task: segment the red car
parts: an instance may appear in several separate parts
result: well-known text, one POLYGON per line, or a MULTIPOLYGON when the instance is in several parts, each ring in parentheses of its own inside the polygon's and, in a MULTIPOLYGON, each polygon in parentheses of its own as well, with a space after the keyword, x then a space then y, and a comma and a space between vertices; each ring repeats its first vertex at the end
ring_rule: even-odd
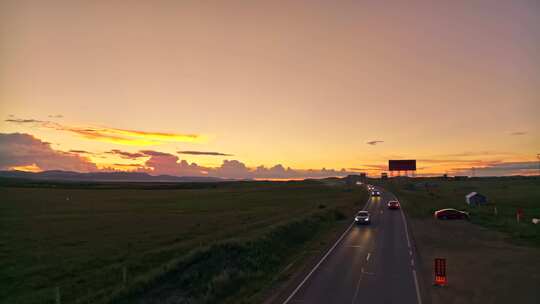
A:
POLYGON ((392 201, 389 201, 387 205, 388 209, 398 209, 400 208, 400 204, 399 202, 395 200, 390 200, 392 201))
POLYGON ((444 220, 461 219, 468 220, 470 215, 466 212, 450 208, 446 208, 448 209, 442 209, 434 212, 434 217, 437 219, 444 220))

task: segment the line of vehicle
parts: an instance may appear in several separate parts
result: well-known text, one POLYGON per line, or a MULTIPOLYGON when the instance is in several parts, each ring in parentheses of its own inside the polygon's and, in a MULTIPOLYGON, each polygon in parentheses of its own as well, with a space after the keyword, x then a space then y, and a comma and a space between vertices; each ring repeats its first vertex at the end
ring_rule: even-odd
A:
MULTIPOLYGON (((283 304, 287 304, 296 294, 307 281, 311 276, 319 267, 332 252, 347 234, 354 225, 356 223, 353 221, 343 233, 339 238, 320 260, 312 269, 300 283, 283 303, 283 304)), ((365 207, 361 210, 365 210, 371 200, 371 198, 369 198, 364 206, 365 207)))

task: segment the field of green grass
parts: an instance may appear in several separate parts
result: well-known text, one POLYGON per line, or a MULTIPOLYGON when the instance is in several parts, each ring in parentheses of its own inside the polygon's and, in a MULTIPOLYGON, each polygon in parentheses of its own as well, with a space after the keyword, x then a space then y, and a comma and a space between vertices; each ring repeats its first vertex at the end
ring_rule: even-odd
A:
POLYGON ((215 303, 217 299, 224 303, 246 303, 255 302, 260 291, 276 280, 278 273, 295 258, 306 244, 330 229, 334 229, 366 201, 366 193, 359 187, 350 189, 339 183, 305 181, 301 182, 245 182, 214 184, 207 187, 178 187, 122 185, 33 184, 29 186, 16 182, 0 183, 0 303, 54 303, 58 295, 62 303, 215 303))
POLYGON ((536 225, 530 223, 533 217, 540 218, 540 178, 503 177, 501 178, 476 178, 458 181, 439 179, 392 179, 382 184, 397 195, 403 202, 408 215, 414 218, 425 218, 432 217, 435 210, 446 208, 454 208, 470 212, 471 222, 493 230, 506 233, 514 243, 540 247, 540 224, 536 225), (489 202, 488 206, 470 207, 465 203, 465 195, 474 191, 487 195, 489 202), (516 219, 516 212, 519 207, 524 210, 524 218, 519 224, 516 219))

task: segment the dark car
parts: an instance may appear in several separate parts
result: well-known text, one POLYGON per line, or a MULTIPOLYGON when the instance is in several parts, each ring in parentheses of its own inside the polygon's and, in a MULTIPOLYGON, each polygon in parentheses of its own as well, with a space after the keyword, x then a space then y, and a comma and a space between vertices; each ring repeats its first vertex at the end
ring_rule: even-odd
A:
POLYGON ((370 215, 368 211, 359 211, 355 217, 355 223, 358 224, 370 224, 370 215))
POLYGON ((450 208, 447 208, 445 209, 438 210, 434 212, 434 217, 437 219, 444 220, 461 219, 468 220, 470 215, 466 212, 450 208))
POLYGON ((400 203, 396 200, 393 200, 389 201, 387 205, 388 209, 399 209, 400 207, 400 203))
POLYGON ((371 193, 371 196, 375 197, 379 197, 381 196, 381 192, 377 190, 373 190, 371 193))

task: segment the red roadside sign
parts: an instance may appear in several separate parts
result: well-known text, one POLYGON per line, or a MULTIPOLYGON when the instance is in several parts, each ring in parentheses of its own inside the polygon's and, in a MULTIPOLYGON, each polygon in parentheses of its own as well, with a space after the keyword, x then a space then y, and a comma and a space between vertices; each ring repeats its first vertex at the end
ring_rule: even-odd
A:
POLYGON ((523 217, 523 210, 522 208, 518 208, 516 212, 517 223, 518 221, 518 224, 523 217))
POLYGON ((446 271, 446 259, 442 258, 435 258, 434 263, 435 280, 434 284, 438 286, 444 286, 447 284, 446 271))

